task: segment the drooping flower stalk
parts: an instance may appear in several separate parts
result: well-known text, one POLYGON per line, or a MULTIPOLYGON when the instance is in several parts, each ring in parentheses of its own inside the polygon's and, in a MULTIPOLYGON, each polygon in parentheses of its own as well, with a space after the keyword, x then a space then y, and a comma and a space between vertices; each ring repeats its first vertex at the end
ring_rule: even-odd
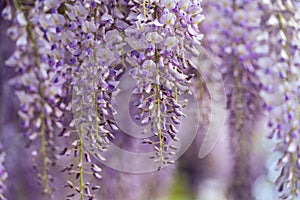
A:
MULTIPOLYGON (((10 58, 6 61, 6 65, 14 67, 19 74, 13 81, 17 89, 16 94, 20 101, 21 105, 20 109, 18 113, 23 120, 23 125, 26 130, 25 134, 29 140, 29 144, 40 141, 39 148, 32 151, 32 155, 36 158, 36 162, 38 162, 39 153, 41 157, 41 172, 38 176, 44 184, 44 193, 51 193, 51 187, 49 182, 53 179, 49 173, 49 164, 54 164, 56 160, 55 149, 56 151, 56 145, 54 141, 55 136, 54 131, 58 128, 63 128, 59 118, 63 115, 57 104, 62 95, 61 85, 65 79, 59 80, 55 79, 55 69, 49 63, 49 57, 47 57, 47 51, 50 52, 47 40, 40 34, 44 31, 38 26, 36 26, 35 21, 36 14, 39 13, 39 8, 33 4, 29 4, 23 5, 23 2, 16 0, 12 1, 16 10, 14 24, 8 32, 12 39, 16 41, 17 46, 16 50, 10 58)), ((36 169, 40 164, 36 163, 36 169)), ((8 1, 8 6, 10 6, 8 1)))
POLYGON ((259 100, 258 96, 259 90, 255 72, 257 68, 253 60, 260 56, 256 51, 257 44, 256 37, 259 30, 261 11, 259 6, 259 2, 255 1, 221 0, 223 1, 211 1, 207 2, 206 13, 207 19, 203 24, 204 32, 206 36, 205 45, 212 53, 216 60, 223 77, 228 102, 227 107, 230 113, 229 119, 230 129, 231 149, 233 156, 234 168, 233 166, 231 185, 229 188, 229 193, 230 199, 252 199, 251 190, 251 186, 254 179, 251 167, 251 158, 252 132, 251 128, 256 122, 256 118, 260 116, 257 110, 259 107, 259 100))
POLYGON ((126 60, 133 68, 132 75, 137 81, 136 92, 140 97, 136 103, 139 113, 134 117, 144 124, 151 124, 152 129, 155 133, 155 137, 151 140, 147 139, 145 142, 153 145, 156 153, 154 160, 162 165, 169 164, 173 162, 171 157, 175 154, 176 147, 167 144, 172 140, 177 140, 177 126, 184 115, 182 108, 185 102, 178 98, 183 94, 190 92, 189 84, 193 75, 190 71, 193 66, 187 61, 190 54, 197 54, 197 49, 203 36, 199 29, 199 25, 205 17, 202 14, 201 1, 184 1, 178 0, 174 1, 166 0, 161 1, 143 1, 142 4, 132 1, 132 6, 127 18, 131 25, 125 29, 125 39, 133 50, 127 56, 126 60))
POLYGON ((273 140, 276 144, 274 151, 281 152, 282 154, 278 161, 275 169, 269 169, 281 172, 275 182, 278 189, 278 198, 283 199, 298 199, 300 195, 300 189, 299 185, 300 175, 300 164, 299 153, 300 149, 299 130, 299 76, 299 70, 300 62, 299 58, 300 52, 300 38, 298 33, 300 29, 299 21, 300 23, 299 9, 290 1, 275 0, 264 4, 265 16, 264 31, 260 40, 264 48, 265 57, 258 60, 261 69, 258 73, 260 76, 262 90, 260 95, 265 99, 264 108, 270 117, 268 126, 273 130, 269 133, 268 138, 273 140))
POLYGON ((8 175, 5 168, 4 163, 6 158, 6 154, 3 150, 3 147, 1 143, 0 144, 0 200, 7 200, 4 195, 6 189, 5 180, 7 179, 8 175))
POLYGON ((113 51, 118 47, 114 46, 120 42, 117 36, 115 30, 109 30, 114 28, 115 22, 116 10, 110 8, 115 6, 117 2, 95 1, 86 1, 82 3, 77 1, 71 2, 66 1, 61 4, 65 9, 63 14, 66 22, 61 38, 62 43, 66 46, 66 50, 70 56, 70 63, 65 64, 71 67, 72 75, 72 85, 73 91, 72 100, 73 120, 72 124, 75 124, 80 138, 74 140, 72 148, 63 150, 63 154, 74 151, 74 157, 76 164, 72 163, 63 170, 75 175, 79 179, 79 183, 68 181, 66 186, 71 188, 74 192, 69 197, 77 196, 78 193, 80 199, 95 198, 95 194, 91 194, 91 190, 95 190, 101 188, 97 185, 94 185, 88 182, 90 173, 97 179, 101 179, 101 169, 89 159, 90 154, 83 146, 84 142, 90 151, 99 159, 104 160, 101 152, 105 151, 109 142, 108 137, 113 137, 111 130, 118 129, 112 118, 113 109, 111 104, 112 96, 111 96, 116 84, 115 79, 116 70, 110 64, 114 58, 113 51))

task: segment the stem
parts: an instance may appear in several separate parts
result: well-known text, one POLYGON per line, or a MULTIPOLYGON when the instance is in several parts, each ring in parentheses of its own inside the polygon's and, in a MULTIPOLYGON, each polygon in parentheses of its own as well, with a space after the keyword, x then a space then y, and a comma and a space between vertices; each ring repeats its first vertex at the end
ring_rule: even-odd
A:
MULTIPOLYGON (((231 185, 233 193, 238 193, 232 195, 239 195, 232 197, 235 199, 242 195, 245 199, 246 196, 251 195, 248 191, 249 189, 249 184, 246 177, 247 172, 247 168, 249 167, 248 159, 249 147, 249 142, 247 137, 245 133, 243 133, 244 120, 243 105, 243 98, 241 88, 242 71, 239 64, 238 56, 234 56, 234 70, 236 74, 235 80, 236 92, 236 115, 235 134, 237 135, 239 148, 237 155, 236 162, 235 170, 237 181, 231 185)), ((233 4, 232 6, 234 13, 237 9, 237 5, 236 0, 233 0, 233 4)), ((234 23, 235 26, 238 26, 238 23, 234 23)))
POLYGON ((147 13, 146 6, 146 0, 143 0, 142 4, 143 8, 144 17, 146 18, 146 11, 147 13))
POLYGON ((84 200, 84 194, 83 192, 84 188, 83 171, 83 148, 82 135, 83 129, 81 124, 80 123, 79 130, 79 135, 80 139, 79 142, 79 161, 80 167, 79 171, 80 175, 80 187, 79 185, 80 193, 80 200, 84 200))
POLYGON ((98 107, 97 100, 97 93, 98 92, 94 91, 93 100, 94 98, 94 103, 95 109, 94 107, 95 117, 96 133, 96 139, 98 142, 99 134, 99 126, 98 113, 98 109, 97 105, 98 107))
POLYGON ((242 166, 244 163, 242 159, 247 157, 248 143, 242 132, 243 122, 243 112, 242 107, 243 109, 243 103, 241 89, 241 82, 240 71, 239 66, 237 62, 237 58, 235 58, 235 69, 237 74, 236 81, 236 88, 237 92, 236 96, 237 106, 237 115, 236 132, 237 134, 240 138, 240 149, 237 162, 237 166, 239 182, 242 183, 244 182, 245 167, 242 166))
MULTIPOLYGON (((159 97, 160 89, 160 85, 156 84, 155 87, 156 91, 156 95, 157 109, 157 125, 159 140, 159 153, 162 161, 164 160, 163 151, 163 140, 161 126, 161 117, 160 113, 161 105, 161 101, 159 97)), ((159 57, 157 48, 155 48, 155 54, 156 72, 156 76, 159 76, 159 72, 158 61, 159 57)))
POLYGON ((48 180, 47 167, 47 162, 46 158, 47 158, 46 146, 45 129, 45 117, 43 112, 40 113, 41 125, 41 139, 42 147, 41 145, 42 161, 42 168, 43 174, 44 188, 46 194, 50 193, 50 189, 48 180))
POLYGON ((122 7, 122 2, 121 4, 120 0, 118 0, 118 7, 121 11, 122 7))
POLYGON ((175 95, 175 101, 178 102, 178 89, 176 85, 174 85, 175 95))
MULTIPOLYGON (((84 188, 83 169, 84 171, 83 166, 83 143, 82 138, 83 130, 82 123, 80 123, 79 126, 79 165, 80 163, 79 172, 80 175, 79 176, 80 183, 79 187, 80 193, 80 200, 84 200, 84 191, 83 193, 84 188)), ((82 117, 82 110, 80 113, 80 120, 82 117)))
MULTIPOLYGON (((39 92, 41 108, 40 114, 41 126, 41 144, 42 164, 42 170, 43 176, 42 174, 44 185, 44 189, 45 193, 49 194, 51 192, 48 179, 47 162, 47 154, 46 147, 47 143, 46 138, 46 134, 45 129, 46 129, 44 109, 44 104, 45 100, 43 94, 42 83, 39 79, 39 92)), ((25 13, 21 7, 19 0, 13 0, 14 5, 16 9, 22 12, 27 23, 26 28, 28 34, 33 46, 33 52, 35 64, 38 69, 40 69, 40 60, 38 52, 38 48, 37 43, 35 39, 33 31, 32 24, 25 13)))

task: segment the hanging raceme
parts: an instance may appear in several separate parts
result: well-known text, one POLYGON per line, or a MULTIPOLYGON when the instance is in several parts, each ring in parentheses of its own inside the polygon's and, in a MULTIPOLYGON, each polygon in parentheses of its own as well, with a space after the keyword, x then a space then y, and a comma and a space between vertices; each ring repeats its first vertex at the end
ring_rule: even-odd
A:
POLYGON ((156 154, 153 158, 155 162, 159 162, 161 166, 173 163, 172 157, 177 149, 177 147, 169 144, 170 140, 179 140, 176 136, 178 130, 178 126, 181 122, 181 118, 185 116, 182 110, 186 102, 178 98, 185 93, 190 93, 190 85, 193 75, 191 72, 192 66, 188 63, 189 55, 193 54, 197 55, 201 40, 203 36, 199 29, 199 25, 205 17, 202 14, 201 1, 161 0, 163 1, 143 1, 143 3, 136 1, 131 2, 133 6, 131 8, 127 18, 129 25, 125 30, 125 39, 132 49, 125 59, 132 67, 131 75, 137 82, 135 93, 139 96, 135 104, 139 111, 135 118, 145 124, 151 124, 152 129, 155 133, 155 138, 145 140, 145 142, 154 146, 156 154))
POLYGON ((280 152, 281 156, 277 161, 276 168, 271 170, 275 170, 280 172, 275 182, 278 192, 278 198, 283 199, 297 199, 300 195, 299 191, 300 165, 299 152, 300 150, 299 141, 299 69, 300 63, 299 58, 300 52, 299 48, 300 40, 299 32, 300 28, 299 23, 300 22, 299 9, 288 1, 272 1, 272 4, 265 4, 265 18, 267 19, 264 24, 266 28, 260 38, 261 42, 264 46, 264 52, 265 56, 257 60, 260 69, 258 73, 260 76, 262 90, 260 95, 265 99, 264 108, 270 117, 268 125, 272 131, 268 134, 268 138, 275 142, 274 152, 280 152))
MULTIPOLYGON (((32 2, 26 2, 13 0, 15 12, 9 15, 14 15, 13 26, 8 30, 8 34, 16 43, 16 50, 9 59, 4 63, 8 66, 14 67, 18 75, 12 82, 16 88, 16 94, 20 102, 20 110, 17 112, 23 121, 23 126, 26 130, 25 135, 28 139, 28 147, 32 145, 32 155, 36 163, 34 166, 38 171, 38 177, 43 184, 45 193, 51 193, 51 189, 50 182, 54 179, 49 173, 50 169, 49 166, 55 164, 57 159, 56 153, 57 145, 55 141, 55 131, 62 128, 61 118, 63 114, 60 107, 60 101, 63 96, 62 84, 66 81, 62 75, 59 79, 58 70, 50 64, 54 53, 50 51, 50 47, 47 39, 43 36, 44 30, 41 24, 37 22, 37 17, 40 12, 38 5, 33 5, 32 2), (38 166, 42 166, 40 170, 38 166)), ((11 6, 8 0, 7 2, 8 9, 11 6)))
POLYGON ((257 110, 260 106, 259 101, 259 83, 255 74, 257 67, 254 61, 261 56, 255 49, 259 45, 256 41, 257 34, 259 33, 260 23, 260 16, 263 14, 258 1, 221 0, 223 1, 213 1, 208 3, 206 13, 207 18, 203 24, 204 33, 207 36, 204 43, 206 47, 210 50, 215 57, 225 83, 225 88, 227 95, 227 108, 229 112, 230 139, 234 165, 232 171, 232 175, 231 186, 229 186, 229 195, 231 199, 253 199, 251 192, 251 186, 256 178, 253 172, 253 161, 251 153, 253 133, 251 128, 255 125, 260 114, 257 110))

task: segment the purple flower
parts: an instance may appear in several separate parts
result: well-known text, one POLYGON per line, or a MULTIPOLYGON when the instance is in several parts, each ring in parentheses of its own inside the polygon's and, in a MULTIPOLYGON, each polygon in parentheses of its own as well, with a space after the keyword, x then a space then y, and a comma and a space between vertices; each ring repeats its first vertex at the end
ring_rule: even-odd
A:
POLYGON ((221 1, 208 1, 206 7, 206 19, 203 23, 204 34, 207 36, 204 40, 204 46, 211 51, 215 58, 223 77, 225 89, 227 94, 227 107, 230 116, 228 122, 230 126, 231 149, 234 164, 232 172, 232 178, 228 192, 231 199, 252 199, 251 188, 252 184, 256 178, 252 168, 253 167, 251 151, 253 133, 251 127, 255 125, 260 114, 259 111, 259 83, 255 72, 258 68, 255 62, 256 58, 262 55, 255 55, 255 47, 259 45, 256 40, 257 33, 259 29, 260 20, 254 21, 253 16, 259 20, 263 14, 258 1, 231 1, 223 0, 221 1))
POLYGON ((197 54, 198 52, 197 48, 201 43, 202 36, 198 26, 204 19, 200 2, 196 1, 167 1, 154 2, 151 6, 134 3, 127 18, 131 25, 125 29, 125 40, 133 50, 134 54, 130 53, 126 59, 133 67, 137 73, 133 73, 133 78, 137 80, 137 85, 136 89, 137 93, 140 97, 139 102, 143 102, 136 106, 139 111, 137 118, 143 123, 150 123, 155 133, 156 137, 152 142, 145 142, 153 145, 156 153, 154 161, 159 162, 163 165, 172 163, 172 151, 168 144, 170 140, 177 139, 176 135, 178 131, 175 122, 178 124, 181 116, 185 116, 181 109, 184 103, 178 100, 178 96, 188 91, 187 86, 190 82, 188 77, 192 76, 188 69, 194 68, 185 64, 188 54, 187 52, 197 54))
POLYGON ((271 130, 269 138, 276 142, 276 148, 273 150, 281 152, 281 156, 277 162, 276 170, 280 172, 275 183, 277 186, 278 192, 277 196, 281 199, 294 199, 299 197, 299 155, 299 103, 299 90, 296 89, 299 84, 299 68, 292 62, 299 53, 299 48, 294 45, 296 41, 300 42, 297 32, 299 31, 299 9, 293 5, 288 5, 287 2, 276 1, 272 1, 272 4, 264 4, 265 9, 270 14, 265 14, 265 22, 264 26, 269 27, 264 30, 265 37, 261 37, 260 41, 263 45, 267 46, 266 51, 265 58, 257 61, 261 68, 260 73, 260 79, 264 89, 261 93, 266 103, 274 109, 266 109, 270 117, 269 122, 271 130), (284 14, 289 11, 289 15, 284 14))

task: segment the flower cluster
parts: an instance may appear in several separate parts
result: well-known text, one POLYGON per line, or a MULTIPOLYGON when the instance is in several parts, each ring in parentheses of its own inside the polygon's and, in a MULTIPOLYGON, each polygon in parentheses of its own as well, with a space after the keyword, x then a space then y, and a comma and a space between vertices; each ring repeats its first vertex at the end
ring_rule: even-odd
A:
POLYGON ((62 100, 63 94, 62 86, 66 79, 58 76, 56 64, 51 62, 54 56, 47 39, 44 35, 45 31, 42 26, 37 26, 37 15, 40 10, 37 3, 36 8, 29 4, 23 5, 21 1, 15 0, 14 5, 16 12, 12 13, 11 5, 8 3, 2 14, 6 19, 11 20, 14 15, 14 25, 9 28, 7 32, 11 39, 16 41, 16 49, 12 56, 7 60, 5 64, 14 68, 19 75, 11 81, 17 89, 16 94, 20 102, 20 110, 17 112, 23 121, 23 126, 26 131, 25 134, 29 140, 28 147, 33 143, 37 143, 38 148, 32 147, 32 154, 36 162, 35 166, 39 172, 39 178, 44 185, 44 193, 50 193, 51 189, 49 181, 54 180, 49 173, 49 164, 54 165, 57 159, 55 152, 57 148, 55 140, 55 131, 62 128, 61 118, 63 114, 61 107, 63 106, 62 100), (38 166, 42 166, 40 170, 38 166))
POLYGON ((255 41, 259 30, 262 11, 257 1, 222 0, 207 2, 206 10, 205 14, 207 18, 203 24, 204 33, 206 36, 204 46, 212 52, 223 77, 227 98, 227 108, 229 111, 229 121, 231 133, 230 137, 232 152, 234 155, 234 162, 232 186, 228 189, 233 199, 251 199, 251 185, 254 178, 251 173, 251 137, 252 133, 251 128, 255 123, 258 116, 259 100, 258 96, 259 86, 256 74, 257 66, 254 61, 261 55, 255 50, 259 44, 255 41))
POLYGON ((12 82, 16 88, 16 94, 20 102, 19 116, 22 118, 27 137, 33 149, 32 154, 36 161, 36 168, 41 172, 38 176, 44 184, 44 193, 51 193, 51 186, 49 182, 54 179, 49 173, 49 164, 54 164, 58 157, 72 155, 73 161, 62 170, 70 174, 74 174, 79 183, 67 181, 66 187, 71 188, 73 192, 67 197, 70 199, 78 196, 82 199, 94 199, 95 195, 89 190, 99 189, 98 184, 94 185, 87 181, 86 175, 92 173, 96 179, 100 179, 101 168, 96 165, 90 157, 90 151, 98 159, 105 160, 101 153, 107 150, 110 139, 114 139, 114 132, 119 129, 114 119, 114 94, 117 90, 118 80, 126 70, 132 69, 131 73, 133 78, 137 80, 136 93, 140 96, 136 103, 139 112, 136 117, 143 123, 151 123, 152 129, 155 133, 155 138, 144 142, 153 144, 158 156, 154 160, 166 165, 174 162, 169 158, 175 154, 176 147, 168 144, 170 140, 177 140, 177 127, 181 122, 181 118, 185 116, 182 111, 185 101, 180 99, 181 94, 190 93, 189 85, 193 76, 191 72, 193 67, 188 60, 190 55, 198 55, 198 47, 203 36, 200 32, 199 25, 204 18, 200 2, 196 0, 185 1, 181 0, 172 1, 168 0, 158 1, 131 1, 86 0, 82 1, 52 0, 29 2, 14 0, 12 5, 8 2, 1 15, 6 19, 13 20, 13 26, 8 29, 8 34, 16 43, 16 50, 6 62, 7 66, 14 67, 18 75, 12 82), (61 153, 57 154, 58 146, 64 141, 57 141, 55 136, 63 136, 73 140, 70 147, 63 147, 61 153), (87 150, 83 146, 83 142, 88 143, 87 150), (79 133, 79 140, 73 133, 79 133))
MULTIPOLYGON (((79 184, 68 181, 66 185, 74 191, 67 197, 72 198, 79 195, 81 199, 94 199, 95 195, 90 191, 101 188, 96 184, 94 185, 88 181, 88 174, 92 174, 95 179, 101 179, 101 168, 96 165, 90 157, 90 153, 84 149, 84 141, 89 143, 89 148, 97 158, 102 160, 106 159, 100 153, 105 151, 109 142, 108 137, 114 138, 110 131, 118 129, 112 118, 113 111, 112 104, 112 93, 115 89, 117 83, 114 78, 119 74, 118 70, 111 66, 114 57, 117 57, 117 46, 120 41, 114 38, 116 33, 112 30, 115 26, 114 20, 116 16, 120 11, 108 9, 115 6, 117 2, 106 2, 86 1, 82 2, 74 1, 53 1, 52 4, 44 2, 44 6, 52 11, 48 19, 57 19, 53 27, 48 28, 49 40, 54 43, 52 45, 59 52, 59 56, 63 59, 61 63, 64 70, 70 78, 70 83, 65 87, 72 87, 72 94, 69 94, 69 98, 72 97, 71 106, 74 115, 71 123, 71 127, 76 126, 77 131, 71 130, 63 130, 62 136, 70 135, 70 132, 75 132, 79 134, 79 139, 73 140, 71 148, 64 148, 60 155, 69 155, 73 152, 75 161, 62 170, 72 174, 79 180, 79 184), (56 7, 48 8, 50 4, 56 7)), ((44 23, 49 27, 49 23, 44 23)))
POLYGON ((300 20, 299 9, 292 4, 284 1, 272 1, 272 4, 264 4, 266 12, 265 15, 265 30, 258 39, 262 45, 261 49, 265 56, 257 60, 260 69, 258 72, 261 82, 261 96, 265 99, 264 108, 270 117, 268 125, 272 131, 267 137, 277 143, 274 150, 283 153, 277 162, 276 169, 280 172, 276 182, 279 192, 278 197, 282 199, 294 199, 300 196, 299 191, 300 166, 299 125, 299 89, 300 85, 299 78, 299 70, 300 62, 299 58, 300 52, 300 39, 299 32, 300 28, 299 24, 300 20))
POLYGON ((193 67, 188 60, 191 55, 199 55, 198 48, 203 36, 199 29, 199 25, 204 19, 200 2, 195 0, 191 1, 176 0, 174 1, 168 0, 156 1, 144 1, 143 5, 138 2, 132 2, 133 6, 130 9, 127 19, 130 23, 124 32, 125 38, 132 50, 127 55, 126 60, 132 68, 131 75, 137 82, 136 93, 139 97, 135 103, 139 111, 135 118, 141 121, 142 124, 151 124, 152 129, 155 133, 155 138, 145 140, 145 143, 154 144, 156 153, 154 160, 162 165, 173 163, 172 156, 176 147, 172 145, 168 145, 170 141, 179 139, 175 136, 178 132, 177 127, 181 122, 181 118, 185 116, 182 110, 185 101, 179 98, 181 94, 190 92, 190 83, 193 76, 191 70, 193 67))

